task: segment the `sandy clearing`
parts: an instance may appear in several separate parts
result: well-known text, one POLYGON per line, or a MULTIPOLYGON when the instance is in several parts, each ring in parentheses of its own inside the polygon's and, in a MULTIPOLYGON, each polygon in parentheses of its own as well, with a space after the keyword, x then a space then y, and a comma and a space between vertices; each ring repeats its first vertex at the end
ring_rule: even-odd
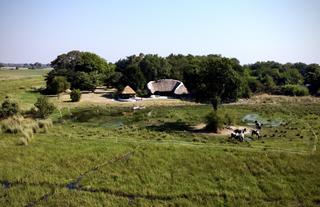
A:
MULTIPOLYGON (((246 130, 245 134, 250 134, 251 132, 254 128, 247 126, 227 126, 229 127, 224 127, 224 128, 219 130, 218 133, 208 132, 207 133, 203 132, 203 134, 212 135, 212 136, 223 135, 228 136, 236 129, 242 129, 246 128, 246 130)), ((201 130, 205 128, 206 124, 205 123, 201 123, 192 127, 195 130, 201 130)))
POLYGON ((121 106, 125 107, 144 106, 169 106, 192 105, 201 105, 201 104, 193 102, 181 100, 182 99, 159 99, 147 98, 143 98, 142 101, 130 102, 124 102, 118 101, 107 96, 108 93, 82 93, 80 102, 73 103, 70 99, 70 95, 66 93, 62 93, 64 94, 60 94, 57 96, 50 96, 52 101, 56 103, 60 106, 63 107, 68 106, 72 107, 73 106, 96 105, 100 105, 121 106))

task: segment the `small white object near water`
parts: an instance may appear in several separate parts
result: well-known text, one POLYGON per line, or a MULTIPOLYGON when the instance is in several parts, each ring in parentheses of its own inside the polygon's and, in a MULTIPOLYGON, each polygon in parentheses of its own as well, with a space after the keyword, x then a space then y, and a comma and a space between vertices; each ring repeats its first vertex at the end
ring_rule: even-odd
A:
POLYGON ((127 99, 123 99, 119 98, 119 99, 116 100, 123 102, 135 102, 138 100, 131 98, 127 99))

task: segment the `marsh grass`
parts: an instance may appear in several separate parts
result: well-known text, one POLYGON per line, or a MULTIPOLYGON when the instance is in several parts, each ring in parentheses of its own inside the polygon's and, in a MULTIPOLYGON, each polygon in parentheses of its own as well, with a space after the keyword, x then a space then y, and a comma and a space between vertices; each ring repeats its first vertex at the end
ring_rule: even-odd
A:
POLYGON ((51 128, 53 125, 53 123, 51 119, 48 119, 44 120, 38 120, 38 124, 39 128, 44 130, 44 132, 48 132, 49 128, 51 128))
MULTIPOLYGON (((249 206, 317 206, 320 202, 320 152, 312 150, 316 143, 311 127, 316 135, 320 133, 320 102, 313 98, 296 98, 268 97, 265 103, 250 104, 224 105, 218 109, 223 113, 232 116, 235 125, 247 125, 241 120, 245 115, 255 113, 267 120, 280 119, 285 122, 276 127, 263 127, 261 140, 253 139, 250 143, 231 141, 225 136, 213 136, 208 133, 190 131, 186 128, 203 122, 204 118, 212 109, 209 105, 165 106, 147 106, 144 110, 132 111, 131 105, 109 106, 74 105, 70 108, 61 108, 61 115, 57 112, 50 117, 55 123, 47 133, 38 133, 44 131, 44 123, 41 129, 37 121, 25 123, 33 131, 35 139, 29 144, 19 129, 17 134, 6 133, 3 128, 0 138, 0 181, 4 181, 0 187, 0 206, 26 206, 53 191, 54 194, 39 202, 35 206, 249 206), (82 190, 66 188, 67 184, 75 180, 88 171, 79 182, 82 190), (127 159, 112 163, 108 162, 133 150, 132 156, 127 159), (23 137, 22 144, 28 144, 27 148, 16 146, 16 141, 23 137), (160 199, 149 199, 153 196, 160 199)), ((31 87, 43 82, 43 79, 33 78, 0 82, 0 96, 9 92, 23 104, 34 103, 38 94, 25 92, 31 87), (12 88, 5 88, 6 84, 12 88)))
POLYGON ((25 137, 21 137, 18 139, 18 143, 16 144, 20 145, 27 146, 29 142, 29 140, 25 137))
POLYGON ((35 133, 37 133, 41 131, 46 133, 53 125, 52 121, 51 119, 41 120, 34 120, 29 118, 25 118, 22 116, 13 116, 8 118, 0 121, 0 128, 2 133, 16 134, 20 134, 24 137, 20 137, 18 141, 18 145, 22 143, 24 145, 25 142, 29 143, 31 142, 33 138, 35 133))

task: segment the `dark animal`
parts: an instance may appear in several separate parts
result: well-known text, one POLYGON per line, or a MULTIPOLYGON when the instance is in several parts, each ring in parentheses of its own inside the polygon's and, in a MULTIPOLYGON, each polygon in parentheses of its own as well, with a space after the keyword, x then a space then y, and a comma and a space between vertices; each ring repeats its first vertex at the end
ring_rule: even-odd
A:
POLYGON ((256 129, 261 130, 262 126, 262 123, 261 123, 256 120, 255 123, 256 129))
POLYGON ((251 136, 256 135, 259 140, 260 137, 260 131, 258 130, 254 130, 254 128, 251 132, 251 136))
POLYGON ((231 134, 231 138, 235 138, 235 139, 240 141, 241 142, 245 141, 244 140, 244 132, 243 131, 240 133, 232 132, 231 134))
POLYGON ((243 133, 247 132, 246 131, 246 128, 242 129, 235 129, 233 132, 238 134, 243 133))

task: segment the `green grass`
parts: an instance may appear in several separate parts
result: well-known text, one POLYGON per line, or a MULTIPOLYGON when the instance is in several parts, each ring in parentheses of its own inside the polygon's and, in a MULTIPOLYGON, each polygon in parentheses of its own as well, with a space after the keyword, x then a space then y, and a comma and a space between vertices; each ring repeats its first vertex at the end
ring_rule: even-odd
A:
MULTIPOLYGON (((250 113, 255 113, 266 119, 281 119, 284 123, 277 127, 263 127, 262 139, 241 143, 230 141, 226 136, 213 136, 209 134, 192 130, 191 126, 202 123, 205 116, 213 109, 206 105, 158 107, 150 107, 134 112, 124 106, 75 106, 61 109, 62 116, 57 112, 51 116, 55 124, 45 133, 37 133, 28 147, 16 145, 20 135, 0 133, 0 206, 173 206, 317 206, 320 202, 320 154, 318 150, 314 151, 314 147, 318 144, 314 134, 320 136, 320 103, 294 103, 288 102, 283 105, 270 104, 252 105, 227 105, 220 108, 221 113, 228 113, 235 117, 236 124, 243 125, 240 118, 250 113)), ((43 83, 40 77, 32 77, 30 83, 28 78, 19 79, 9 90, 15 98, 27 107, 34 100, 29 95, 23 96, 26 89, 18 89, 22 83, 27 88, 43 83)), ((36 98, 39 93, 32 93, 36 98)), ((1 87, 0 94, 4 93, 1 87)))
POLYGON ((51 70, 43 69, 40 70, 0 70, 0 101, 2 102, 5 98, 7 96, 17 101, 21 105, 22 109, 29 109, 35 102, 40 93, 35 90, 45 86, 44 76, 51 70))

